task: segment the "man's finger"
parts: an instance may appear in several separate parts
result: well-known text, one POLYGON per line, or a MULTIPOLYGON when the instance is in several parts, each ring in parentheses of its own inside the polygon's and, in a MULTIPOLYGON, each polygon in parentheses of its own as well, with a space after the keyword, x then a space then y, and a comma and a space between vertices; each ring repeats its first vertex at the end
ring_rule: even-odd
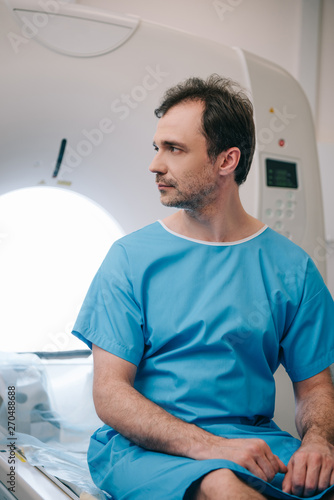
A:
POLYGON ((303 460, 295 460, 291 465, 291 491, 293 495, 299 496, 303 496, 305 482, 306 476, 306 465, 303 460))
POLYGON ((271 467, 267 469, 268 479, 270 475, 271 477, 267 480, 271 481, 278 472, 282 472, 284 475, 288 470, 286 466, 278 456, 273 454, 274 453, 269 452, 266 456, 265 454, 265 459, 267 460, 271 467))
POLYGON ((266 456, 262 457, 257 457, 256 462, 263 472, 263 473, 265 477, 265 481, 270 482, 274 477, 276 473, 276 471, 274 467, 270 461, 268 460, 266 456))
POLYGON ((319 478, 321 470, 321 461, 320 457, 310 457, 307 463, 306 470, 306 474, 304 486, 304 496, 307 497, 314 495, 318 488, 319 478))
POLYGON ((268 481, 268 477, 267 474, 259 464, 255 462, 254 462, 247 467, 247 468, 250 472, 259 478, 267 482, 268 481))
POLYGON ((292 466, 289 464, 287 468, 288 469, 283 480, 282 485, 282 490, 283 492, 291 494, 292 488, 292 466))
POLYGON ((326 489, 332 484, 331 482, 331 478, 334 473, 333 469, 331 467, 327 467, 323 465, 320 471, 320 473, 318 483, 318 491, 322 491, 326 489))
POLYGON ((278 464, 278 472, 285 474, 287 473, 288 469, 287 467, 281 460, 278 456, 274 455, 278 464))

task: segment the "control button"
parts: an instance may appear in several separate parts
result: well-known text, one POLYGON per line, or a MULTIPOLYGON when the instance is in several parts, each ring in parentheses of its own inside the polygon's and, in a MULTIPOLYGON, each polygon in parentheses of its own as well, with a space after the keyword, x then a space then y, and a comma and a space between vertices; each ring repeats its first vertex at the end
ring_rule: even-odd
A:
POLYGON ((275 204, 276 206, 276 208, 282 208, 283 206, 283 201, 279 199, 277 199, 275 204))
POLYGON ((275 212, 276 217, 282 217, 283 213, 283 211, 279 209, 275 212))
POLYGON ((287 191, 286 195, 288 199, 293 200, 295 200, 295 193, 292 191, 287 191))
POLYGON ((268 217, 272 217, 273 215, 273 210, 271 208, 267 208, 265 211, 265 215, 268 217))
POLYGON ((296 204, 294 201, 289 201, 286 203, 286 207, 289 209, 294 209, 294 208, 296 204))
POLYGON ((294 217, 294 212, 291 210, 287 210, 286 212, 286 216, 291 219, 292 218, 294 217))
POLYGON ((283 223, 280 221, 276 221, 275 226, 274 224, 274 229, 281 230, 283 227, 283 223))

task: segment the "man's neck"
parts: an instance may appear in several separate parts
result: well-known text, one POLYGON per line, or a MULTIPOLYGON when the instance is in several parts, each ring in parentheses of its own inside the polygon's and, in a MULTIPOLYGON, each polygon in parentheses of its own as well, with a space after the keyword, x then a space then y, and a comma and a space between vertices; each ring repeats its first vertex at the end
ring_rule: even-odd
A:
POLYGON ((229 242, 241 240, 253 235, 261 229, 264 225, 262 222, 247 214, 241 204, 238 191, 232 197, 223 199, 221 203, 217 203, 207 207, 199 212, 181 210, 169 216, 163 220, 164 224, 171 230, 184 236, 204 241, 217 242, 229 242))

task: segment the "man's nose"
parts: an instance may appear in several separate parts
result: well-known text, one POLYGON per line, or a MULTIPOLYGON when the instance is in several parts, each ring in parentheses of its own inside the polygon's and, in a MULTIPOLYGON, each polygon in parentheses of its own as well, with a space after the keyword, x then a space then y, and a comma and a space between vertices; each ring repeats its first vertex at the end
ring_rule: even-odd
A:
POLYGON ((165 162, 163 160, 161 156, 158 151, 153 159, 149 167, 149 170, 153 173, 158 173, 163 174, 167 173, 167 166, 165 162))

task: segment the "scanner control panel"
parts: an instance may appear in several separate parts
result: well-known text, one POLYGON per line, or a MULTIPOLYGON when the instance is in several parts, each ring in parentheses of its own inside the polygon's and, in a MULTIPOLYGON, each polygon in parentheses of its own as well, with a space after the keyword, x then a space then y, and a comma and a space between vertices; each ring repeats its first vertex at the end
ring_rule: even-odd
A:
POLYGON ((287 237, 296 243, 300 244, 304 235, 306 218, 305 209, 305 204, 302 181, 300 162, 294 159, 290 159, 274 157, 263 156, 261 162, 263 167, 262 186, 262 203, 261 212, 262 220, 273 229, 287 237))

